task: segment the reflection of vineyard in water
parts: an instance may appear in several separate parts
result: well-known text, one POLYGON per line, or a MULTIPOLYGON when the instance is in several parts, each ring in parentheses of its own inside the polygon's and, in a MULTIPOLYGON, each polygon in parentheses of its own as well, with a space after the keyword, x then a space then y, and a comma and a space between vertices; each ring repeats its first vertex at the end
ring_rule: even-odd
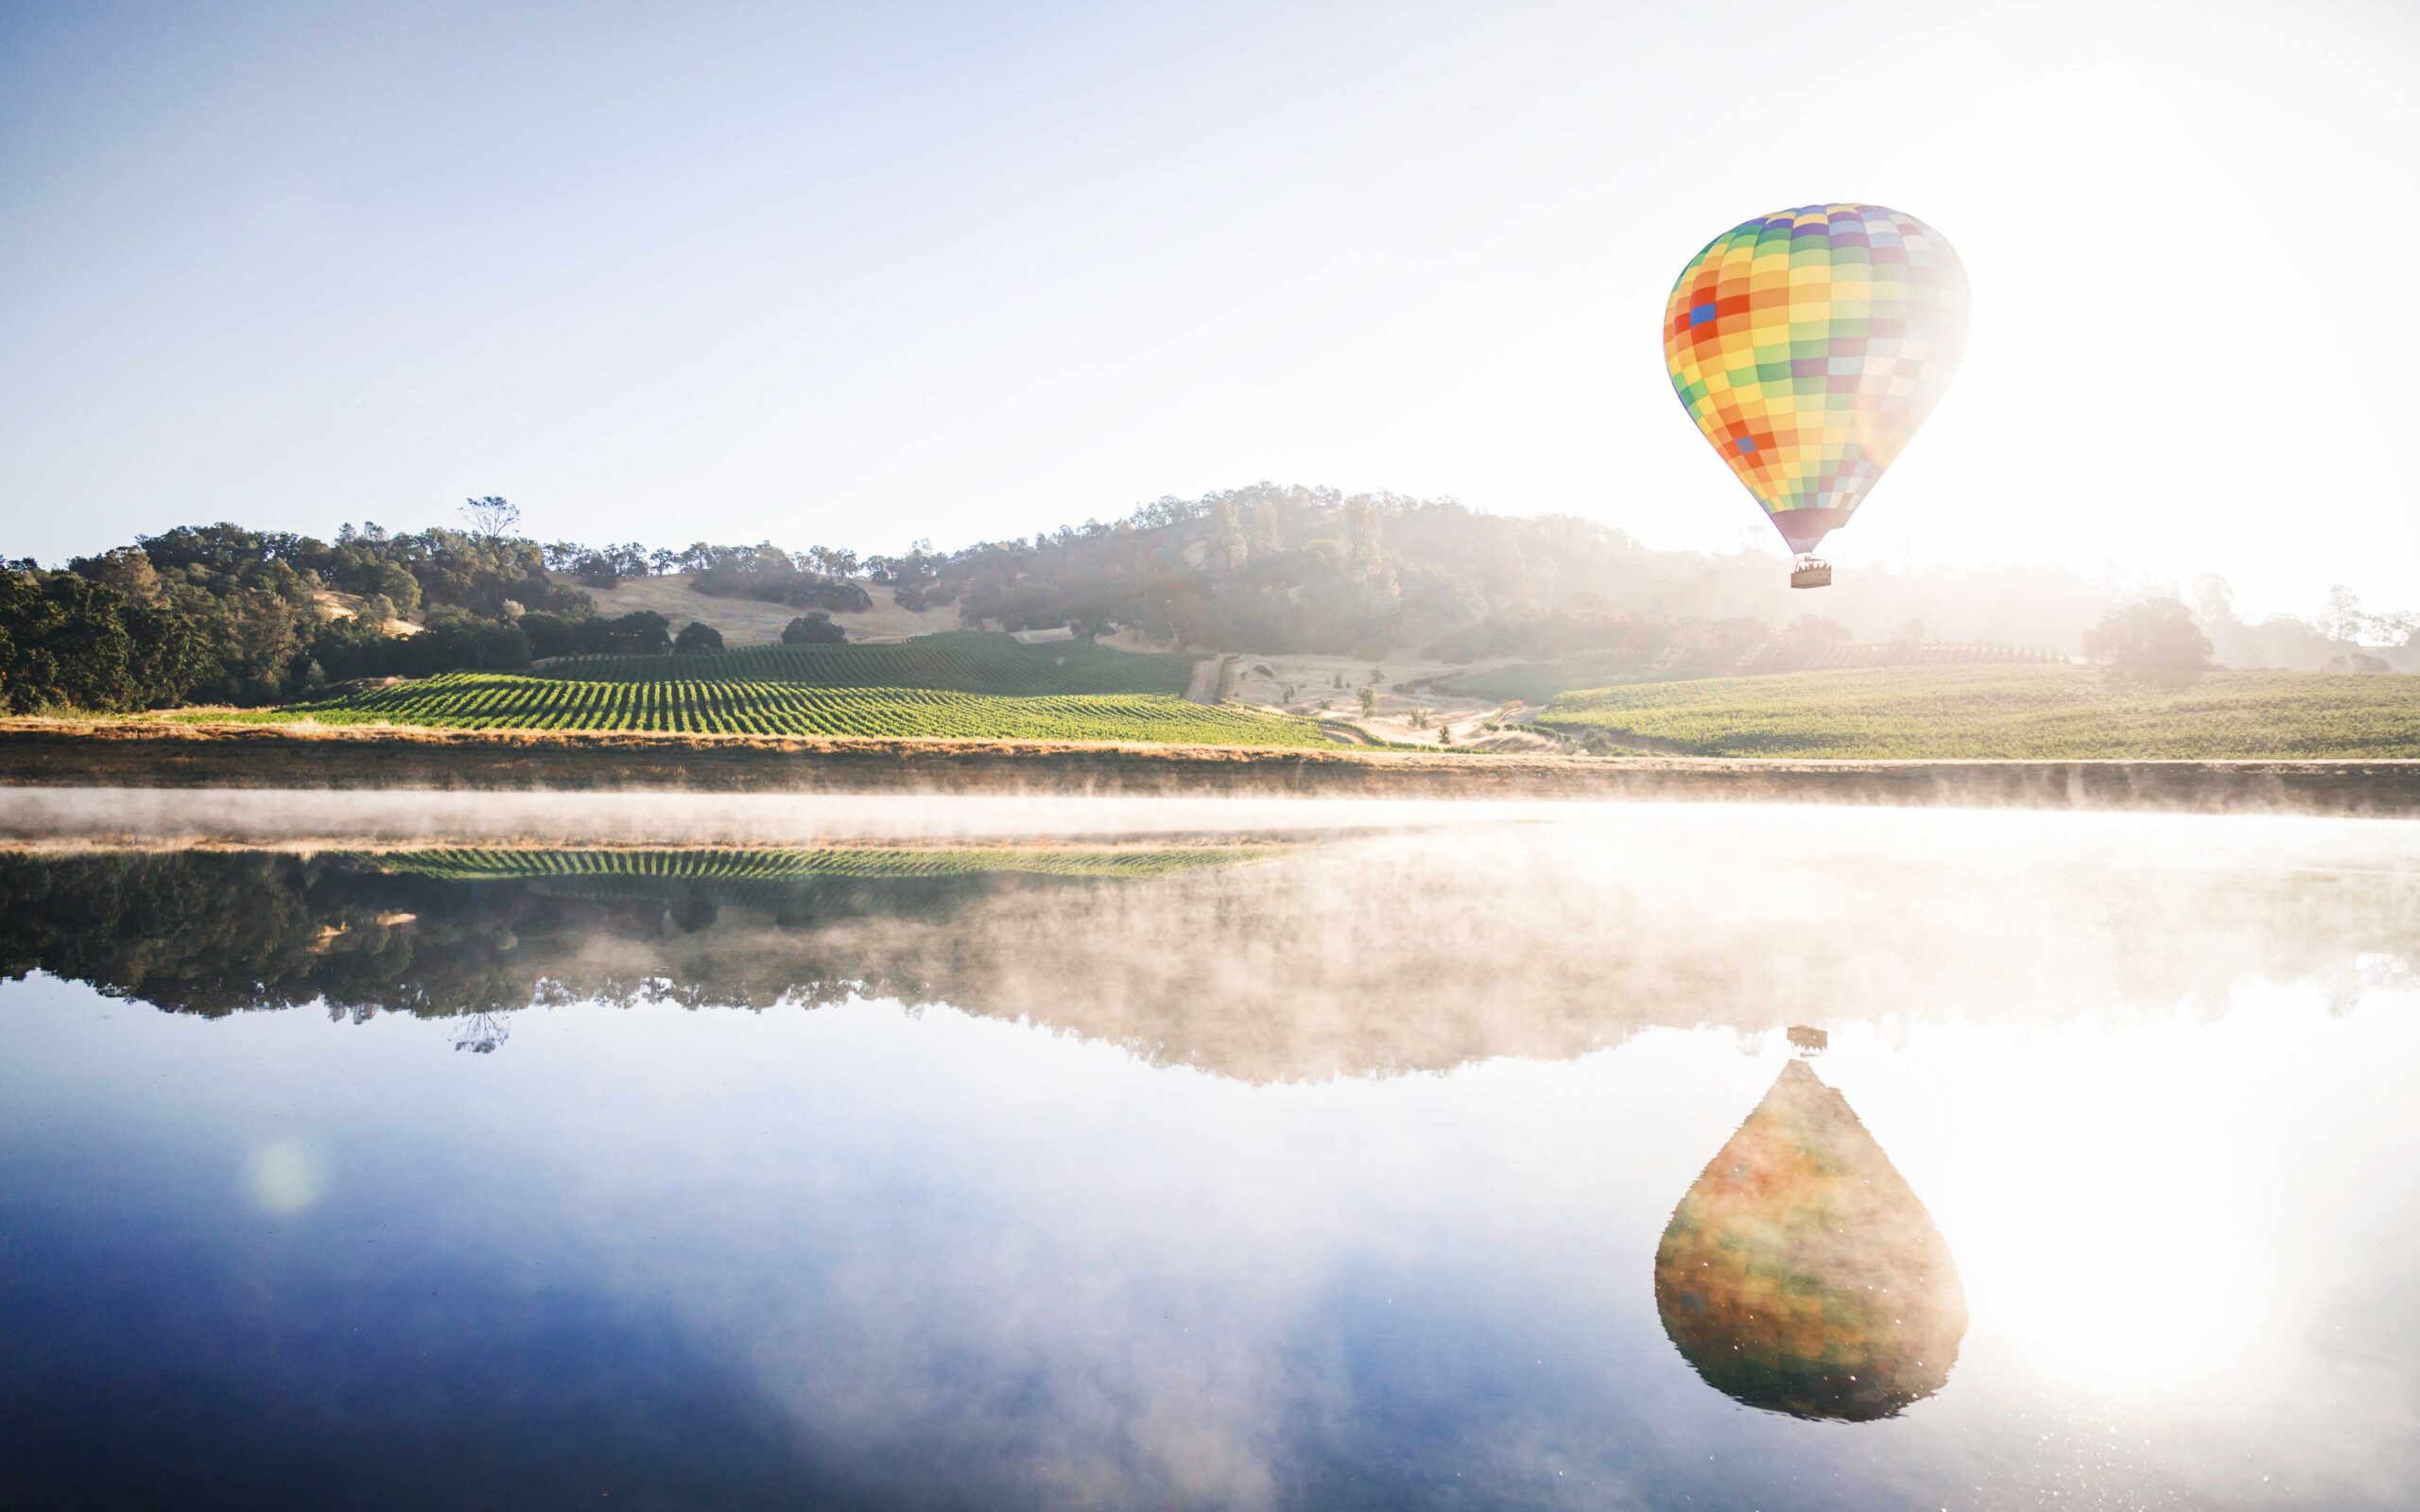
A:
POLYGON ((2143 846, 2118 832, 2101 848, 1996 862, 1928 833, 1789 847, 1771 825, 1715 828, 1679 816, 1603 847, 1557 828, 1382 837, 1296 847, 565 850, 446 850, 354 857, 230 852, 0 857, 0 971, 43 971, 180 1012, 320 1004, 355 1020, 385 1010, 437 1017, 593 1001, 761 1008, 875 997, 1023 1021, 1119 1044, 1138 1056, 1259 1081, 1443 1068, 1498 1055, 1564 1059, 1656 1024, 1775 1030, 1785 1023, 1951 1014, 1979 1022, 2219 1008, 2247 980, 2308 980, 2337 1001, 2420 966, 2420 876, 2407 867, 2169 868, 2145 886, 2143 846))
POLYGON ((997 872, 1043 876, 1142 877, 1230 861, 1239 851, 1203 848, 1163 850, 1004 847, 980 849, 838 847, 814 850, 520 850, 505 848, 451 848, 363 858, 365 863, 388 870, 460 881, 535 880, 629 882, 643 887, 664 883, 702 882, 717 884, 783 883, 820 877, 938 878, 997 872))

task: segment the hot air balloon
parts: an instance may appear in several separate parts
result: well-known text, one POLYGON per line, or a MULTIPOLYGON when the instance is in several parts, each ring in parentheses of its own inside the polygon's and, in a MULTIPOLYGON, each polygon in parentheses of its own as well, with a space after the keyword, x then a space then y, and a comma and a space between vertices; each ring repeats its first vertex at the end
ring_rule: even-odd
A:
POLYGON ((1804 1418, 1861 1421, 1889 1417, 1943 1387, 1966 1329, 1964 1298, 1954 1262, 1926 1210, 1842 1097, 1794 1058, 1740 1128, 1715 1157, 1677 1207, 1656 1251, 1654 1283, 1659 1315, 1676 1349, 1709 1384, 1747 1405, 1804 1418))
POLYGON ((1751 492, 1795 553, 1792 587, 1825 587, 1831 568, 1811 555, 1826 534, 1843 525, 1938 402, 1962 354, 1967 321, 1967 286, 1961 260, 1940 233, 1912 216, 1878 206, 1848 203, 1797 207, 1749 220, 1719 236, 1684 267, 1668 299, 1664 329, 1668 372, 1692 421, 1751 492))

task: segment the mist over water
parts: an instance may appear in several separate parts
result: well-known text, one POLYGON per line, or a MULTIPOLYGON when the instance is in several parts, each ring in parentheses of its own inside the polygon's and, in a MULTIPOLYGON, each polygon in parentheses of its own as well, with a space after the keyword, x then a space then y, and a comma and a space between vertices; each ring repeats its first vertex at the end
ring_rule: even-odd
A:
POLYGON ((0 859, 0 1500, 305 1505, 815 1504, 988 1506, 2407 1505, 2420 1487, 2420 1321, 2403 1263, 2420 1230, 2420 1164, 2402 1110, 2420 1040, 2420 830, 2383 822, 1738 807, 838 800, 549 801, 218 794, 185 809, 15 794, 10 823, 46 847, 0 859))

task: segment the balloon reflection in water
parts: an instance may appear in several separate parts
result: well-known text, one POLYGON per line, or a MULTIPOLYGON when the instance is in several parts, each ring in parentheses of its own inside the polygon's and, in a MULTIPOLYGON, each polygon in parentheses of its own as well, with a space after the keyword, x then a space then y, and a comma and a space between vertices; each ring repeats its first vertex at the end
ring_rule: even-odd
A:
POLYGON ((1954 1263, 1929 1214, 1840 1094, 1795 1059, 1682 1199, 1657 1248, 1654 1290, 1664 1328, 1683 1355, 1710 1385, 1749 1405, 1805 1418, 1861 1421, 1889 1417, 1943 1386, 1966 1330, 1965 1303, 1954 1263))

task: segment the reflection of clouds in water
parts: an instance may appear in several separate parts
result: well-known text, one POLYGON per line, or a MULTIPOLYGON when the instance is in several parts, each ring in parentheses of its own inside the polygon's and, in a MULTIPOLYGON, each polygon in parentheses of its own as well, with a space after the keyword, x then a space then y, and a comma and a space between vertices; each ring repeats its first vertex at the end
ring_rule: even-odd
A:
POLYGON ((932 1251, 967 1238, 944 1222, 905 1243, 850 1260, 830 1279, 832 1312, 776 1313, 746 1346, 764 1389, 821 1444, 857 1461, 984 1472, 1049 1504, 1120 1507, 1176 1500, 1185 1504, 1264 1505, 1275 1490, 1271 1467, 1288 1393, 1275 1376, 1291 1297, 1256 1285, 1247 1293, 1213 1268, 1133 1278, 1080 1241, 1063 1247, 1043 1239, 947 1255, 932 1251))
MULTIPOLYGON (((983 1485, 1004 1504, 1285 1505, 1290 1461, 1318 1422, 1369 1428, 1359 1392, 1391 1395, 1402 1383, 1364 1380, 1323 1336, 1341 1276, 1466 1274, 1485 1305, 1522 1319, 1543 1296, 1591 1307, 1615 1286, 1594 1259, 1605 1219, 1597 1173, 1587 1161, 1535 1165, 1565 1113, 1596 1103, 1564 1068, 1473 1069, 1453 1078, 1260 1089, 1145 1066, 1113 1050, 936 1009, 910 1022, 871 1003, 818 1014, 820 1051, 721 1087, 726 1115, 797 1152, 770 1166, 683 1148, 599 1152, 617 1211, 658 1211, 649 1228, 695 1236, 687 1243, 617 1246, 618 1292, 676 1298, 710 1352, 742 1357, 819 1455, 896 1486, 983 1485), (1570 1294, 1499 1287, 1490 1278, 1549 1259, 1591 1280, 1570 1294), (846 1072, 872 1060, 898 1077, 888 1093, 845 1084, 846 1072), (791 1144, 784 1108, 814 1108, 813 1133, 791 1144)), ((1455 1451, 1473 1471, 1526 1451, 1480 1435, 1455 1451)))
POLYGON ((329 1172, 323 1156, 311 1148, 289 1139, 252 1149, 245 1162, 245 1185, 254 1205, 264 1211, 282 1215, 295 1213, 315 1206, 327 1192, 329 1172))
MULTIPOLYGON (((1280 1378, 1282 1348, 1338 1236, 1303 1218, 1284 1182, 1219 1181, 1180 1130, 1199 1115, 1199 1086, 1155 1128, 1135 1129, 1121 1159, 1084 1163, 1091 1178, 1078 1191, 1061 1183, 1080 1153, 1027 1126, 952 1182, 897 1193, 826 1261, 819 1287, 786 1297, 767 1315, 700 1320, 741 1335, 765 1389, 824 1446, 860 1463, 949 1468, 971 1482, 989 1476, 1043 1504, 1115 1507, 1157 1503, 1252 1506, 1270 1503, 1286 1404, 1297 1395, 1280 1378), (1294 1231, 1298 1242, 1279 1248, 1258 1242, 1272 1228, 1294 1231)), ((1111 1075, 1130 1082, 1115 1101, 1136 1113, 1136 1067, 1064 1043, 1046 1053, 1057 1066, 1023 1065, 1070 1100, 1066 1115, 1114 1140, 1116 1125, 1072 1078, 1111 1075)), ((1019 1089, 995 1098, 968 1084, 960 1088, 977 1117, 1028 1118, 1019 1089)), ((926 1034, 981 1030, 950 1014, 925 1016, 926 1034)))

